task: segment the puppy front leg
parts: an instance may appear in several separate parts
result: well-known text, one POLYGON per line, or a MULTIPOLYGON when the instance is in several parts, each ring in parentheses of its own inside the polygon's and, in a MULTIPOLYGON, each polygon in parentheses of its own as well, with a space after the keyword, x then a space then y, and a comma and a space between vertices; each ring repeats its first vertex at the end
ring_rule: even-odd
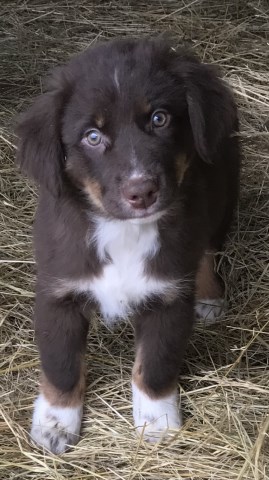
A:
POLYGON ((134 422, 139 433, 143 433, 145 440, 154 442, 160 439, 171 428, 178 428, 182 425, 182 421, 178 403, 177 383, 179 371, 188 340, 191 333, 194 319, 193 297, 183 301, 178 301, 172 305, 162 307, 156 311, 148 311, 136 318, 135 328, 136 332, 136 357, 132 375, 133 409, 134 422))
POLYGON ((60 301, 55 301, 39 294, 36 301, 35 316, 35 328, 37 341, 40 352, 42 368, 42 376, 39 395, 35 401, 31 432, 31 436, 35 442, 56 454, 64 452, 69 446, 78 443, 81 423, 85 385, 83 359, 88 326, 87 322, 80 314, 76 304, 60 301))

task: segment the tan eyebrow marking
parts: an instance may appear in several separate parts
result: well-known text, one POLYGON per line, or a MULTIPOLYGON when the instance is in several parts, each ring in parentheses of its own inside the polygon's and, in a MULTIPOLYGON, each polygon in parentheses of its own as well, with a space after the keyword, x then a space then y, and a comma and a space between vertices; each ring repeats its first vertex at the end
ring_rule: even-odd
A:
POLYGON ((142 107, 141 105, 143 113, 147 114, 151 112, 152 108, 151 104, 147 101, 146 100, 142 103, 142 107))
POLYGON ((105 122, 105 120, 102 114, 97 114, 94 118, 95 122, 98 127, 98 128, 102 128, 104 126, 105 122))

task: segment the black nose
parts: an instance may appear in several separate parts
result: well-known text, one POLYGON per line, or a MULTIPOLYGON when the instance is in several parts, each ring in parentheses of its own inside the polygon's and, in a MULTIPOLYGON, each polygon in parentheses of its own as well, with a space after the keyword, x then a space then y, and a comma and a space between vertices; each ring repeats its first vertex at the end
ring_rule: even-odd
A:
POLYGON ((143 178, 133 178, 126 182, 122 189, 123 196, 129 203, 132 207, 138 209, 142 209, 147 208, 156 202, 158 195, 159 188, 156 182, 151 179, 147 179, 143 178))

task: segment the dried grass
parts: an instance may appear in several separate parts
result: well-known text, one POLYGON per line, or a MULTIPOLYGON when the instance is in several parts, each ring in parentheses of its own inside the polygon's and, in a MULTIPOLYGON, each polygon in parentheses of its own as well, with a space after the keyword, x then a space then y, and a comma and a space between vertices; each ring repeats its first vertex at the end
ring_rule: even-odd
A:
POLYGON ((0 424, 0 479, 146 479, 261 480, 269 478, 268 461, 269 448, 268 441, 269 420, 268 413, 269 378, 268 368, 269 328, 269 252, 268 248, 269 198, 268 149, 269 144, 268 39, 269 10, 267 1, 176 0, 142 1, 47 1, 43 0, 23 1, 2 0, 0 8, 1 55, 0 170, 0 224, 1 234, 0 319, 1 323, 0 356, 1 415, 0 424), (138 442, 132 425, 129 382, 133 357, 133 333, 130 325, 126 325, 111 333, 98 322, 93 322, 88 345, 87 359, 89 366, 88 385, 81 440, 77 447, 58 458, 31 445, 28 435, 33 400, 37 390, 39 363, 31 322, 35 269, 31 244, 31 230, 36 202, 36 192, 14 169, 14 140, 10 128, 13 116, 27 104, 32 96, 40 91, 40 77, 52 67, 99 39, 106 39, 121 35, 143 35, 170 30, 176 45, 186 41, 204 60, 220 65, 227 81, 233 86, 240 107, 244 155, 241 198, 238 216, 219 267, 226 284, 230 306, 224 321, 210 328, 197 325, 182 371, 181 395, 185 418, 184 427, 168 443, 154 446, 138 442))

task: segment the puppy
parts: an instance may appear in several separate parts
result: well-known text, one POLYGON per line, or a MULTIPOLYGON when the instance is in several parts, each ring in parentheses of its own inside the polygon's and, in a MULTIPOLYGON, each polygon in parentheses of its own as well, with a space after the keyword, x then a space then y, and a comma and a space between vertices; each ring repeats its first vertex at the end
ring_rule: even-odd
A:
POLYGON ((238 123, 236 107, 231 92, 218 77, 213 67, 199 62, 195 57, 183 51, 176 51, 159 39, 125 39, 99 44, 73 59, 66 66, 56 69, 49 80, 47 90, 21 118, 18 127, 18 161, 23 170, 39 184, 39 202, 34 229, 38 273, 37 277, 34 322, 42 369, 40 392, 34 407, 31 435, 36 442, 55 453, 60 453, 79 440, 85 387, 84 372, 84 356, 88 326, 88 310, 97 309, 109 325, 132 314, 135 330, 136 354, 132 375, 133 413, 135 427, 148 441, 156 441, 170 429, 179 428, 182 422, 178 404, 177 383, 179 371, 195 317, 195 302, 198 315, 212 321, 220 313, 223 300, 222 286, 214 271, 214 253, 222 247, 238 197, 239 169, 238 123))

